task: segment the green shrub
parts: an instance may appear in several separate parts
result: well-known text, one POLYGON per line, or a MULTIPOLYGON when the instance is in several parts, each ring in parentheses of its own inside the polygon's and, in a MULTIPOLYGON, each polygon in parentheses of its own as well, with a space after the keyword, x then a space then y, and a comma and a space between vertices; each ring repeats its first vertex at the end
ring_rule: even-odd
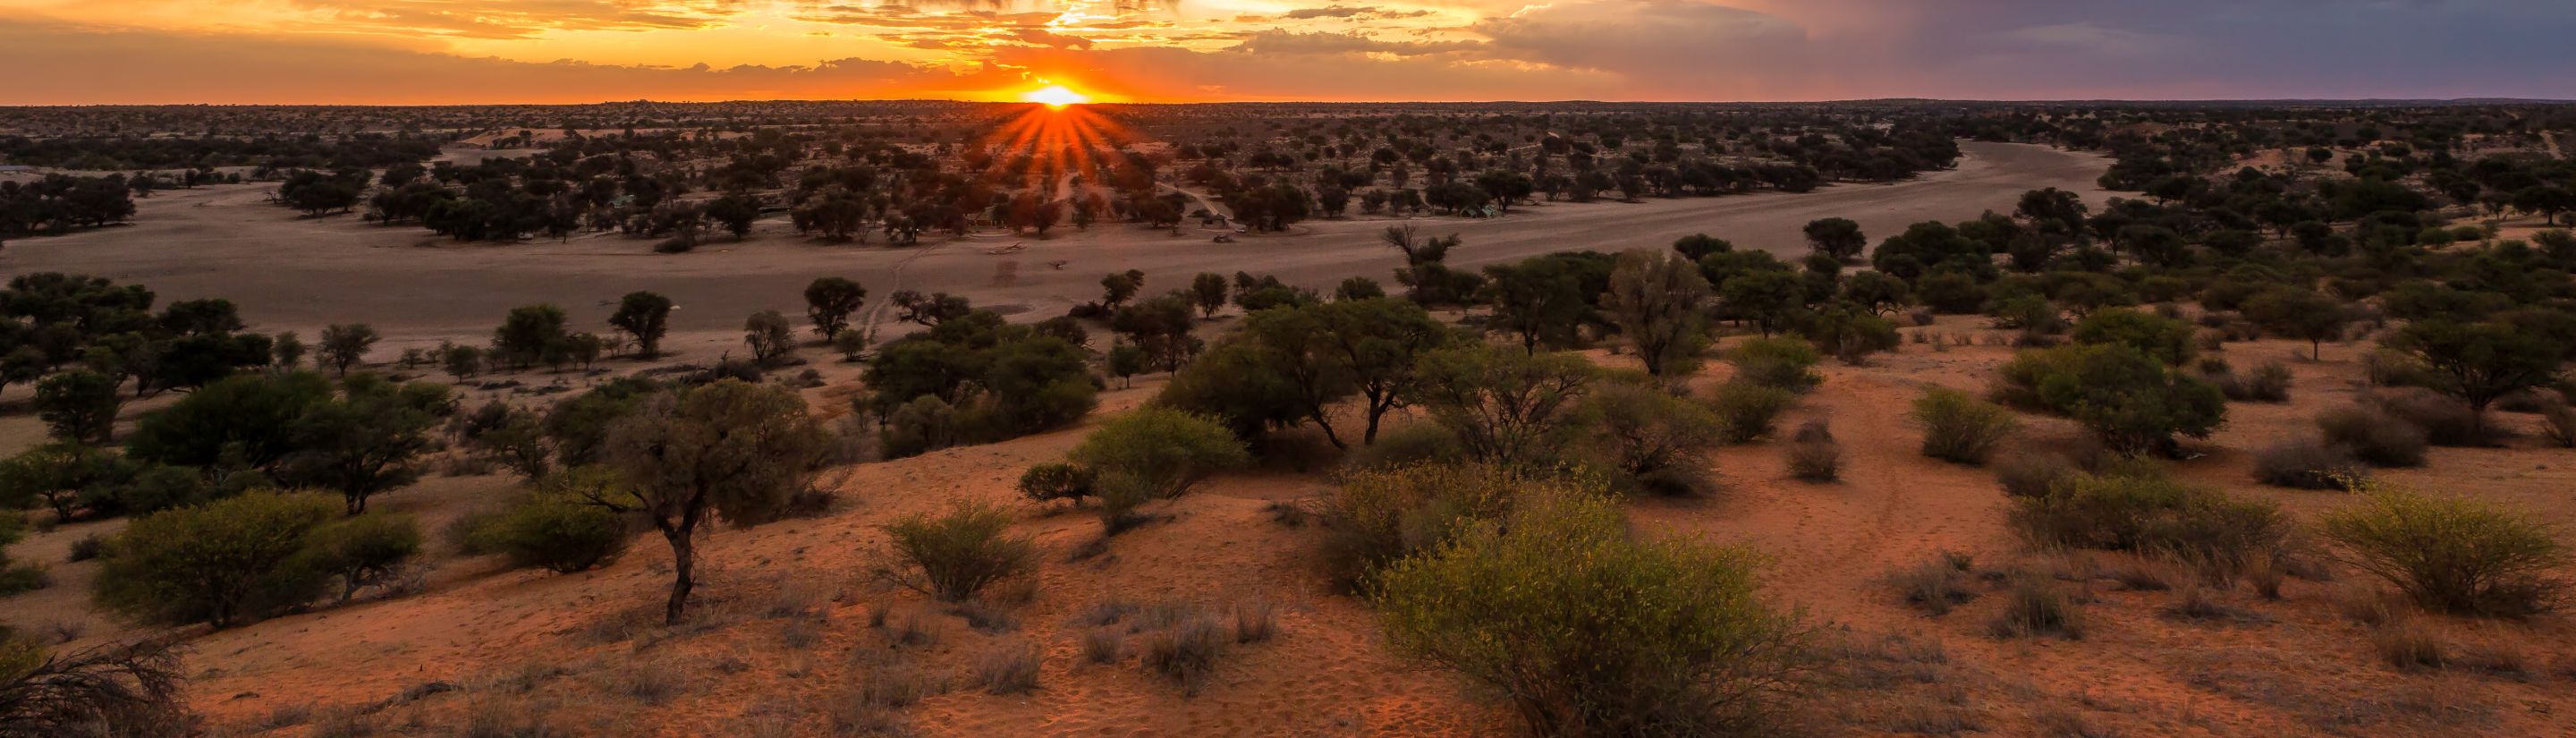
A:
POLYGON ((876 574, 885 580, 951 602, 965 601, 993 583, 1029 574, 1036 569, 1036 550, 1030 538, 1008 536, 1011 514, 1001 507, 970 501, 956 501, 947 513, 936 517, 923 513, 910 514, 882 527, 888 538, 888 548, 877 564, 876 574))
POLYGON ((1034 465, 1027 469, 1017 483, 1017 488, 1025 497, 1041 503, 1061 499, 1070 499, 1080 506, 1082 499, 1094 495, 1095 475, 1090 469, 1072 464, 1057 462, 1034 465))
POLYGON ((2042 496, 2016 498, 2007 523, 2032 545, 2130 551, 2170 556, 2198 566, 2215 581, 2229 580, 2280 550, 2289 532, 2289 521, 2270 503, 2233 498, 2216 490, 2160 477, 2083 474, 2061 478, 2042 496))
POLYGON ((2095 312, 2076 324, 2070 337, 2080 344, 2111 344, 2128 346, 2149 357, 2169 365, 2177 366, 2188 362, 2197 352, 2193 327, 2182 321, 2132 309, 2114 309, 2095 312))
POLYGON ((1599 495, 1553 494, 1527 497, 1504 524, 1488 521, 1470 526, 1436 548, 1387 567, 1370 590, 1395 649, 1458 672, 1506 694, 1530 731, 1542 735, 1686 735, 1758 732, 1769 725, 1803 645, 1793 620, 1758 600, 1752 552, 1680 541, 1642 542, 1630 537, 1618 507, 1599 495))
POLYGON ((97 598, 104 607, 150 622, 177 624, 204 622, 220 627, 261 619, 315 600, 330 578, 307 553, 309 532, 342 513, 339 499, 311 493, 286 494, 261 492, 242 495, 201 506, 160 512, 137 519, 115 538, 97 581, 97 598))
POLYGON ((313 566, 336 577, 341 584, 340 601, 347 602, 365 588, 394 586, 405 564, 421 552, 422 538, 417 522, 410 516, 384 513, 367 513, 319 525, 309 533, 306 554, 311 557, 313 566))
POLYGON ((2129 453, 2171 453, 2177 449, 2176 435, 2206 439, 2225 419, 2225 397, 2215 386, 2169 367, 2124 344, 2076 345, 2020 353, 2003 368, 2002 384, 1996 389, 1999 399, 2068 416, 2084 426, 2114 450, 2129 453))
POLYGON ((627 520, 606 508, 541 493, 526 499, 490 521, 476 538, 479 548, 505 554, 515 566, 543 568, 560 573, 584 571, 613 559, 623 552, 630 539, 627 520))
POLYGON ((1657 388, 1632 384, 1612 384, 1595 389, 1578 405, 1576 444, 1585 458, 1617 470, 1628 480, 1641 484, 1648 480, 1669 478, 1691 458, 1712 448, 1719 439, 1720 424, 1716 415, 1706 407, 1657 388))
POLYGON ((1570 480, 1535 475, 1523 469, 1482 465, 1415 464, 1353 473, 1344 479, 1329 502, 1332 534, 1327 555, 1328 566, 1346 582, 1356 582, 1385 564, 1433 547, 1472 521, 1497 519, 1509 511, 1514 501, 1526 493, 1567 492, 1578 488, 1570 480))
POLYGON ((2429 495, 2379 482, 2363 486, 2367 501, 2327 514, 2320 525, 2325 536, 2345 548, 2350 563, 2397 586, 2424 607, 2446 613, 2517 618, 2545 611, 2556 605, 2566 585, 2561 572, 2571 560, 2554 527, 2530 515, 2462 497, 2429 495))
POLYGON ((2361 461, 2379 467, 2410 467, 2423 465, 2429 440, 2423 428, 2389 414, 2373 405, 2357 404, 2330 409, 2318 416, 2316 422, 2326 443, 2348 449, 2361 461))
POLYGON ((1717 387, 1710 406, 1719 420, 1718 439, 1731 444, 1749 443, 1771 433, 1778 417, 1796 402, 1795 395, 1789 390, 1767 385, 1730 381, 1717 387))
POLYGON ((1997 445, 2018 427, 2018 421, 2009 410, 1993 403, 1982 401, 1956 390, 1935 387, 1928 390, 1914 402, 1910 417, 1925 433, 1920 453, 1928 457, 1962 464, 1983 465, 1997 445))
POLYGON ((1727 353, 1727 359, 1736 367, 1733 381, 1783 389, 1793 392, 1806 392, 1821 383, 1822 377, 1813 370, 1823 357, 1808 343, 1785 337, 1758 337, 1745 339, 1727 353))
POLYGON ((1114 523, 1126 519, 1137 507, 1150 500, 1178 498, 1203 479, 1218 472, 1248 465, 1251 459, 1242 441, 1214 420, 1176 410, 1149 406, 1137 409, 1103 423, 1067 454, 1072 462, 1095 470, 1104 519, 1114 523))

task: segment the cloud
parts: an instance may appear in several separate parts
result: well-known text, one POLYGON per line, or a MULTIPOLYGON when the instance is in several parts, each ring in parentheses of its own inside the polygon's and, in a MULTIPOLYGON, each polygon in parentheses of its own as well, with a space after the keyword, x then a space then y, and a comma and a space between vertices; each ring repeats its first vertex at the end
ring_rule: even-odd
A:
POLYGON ((471 38, 527 38, 545 30, 633 30, 708 28, 739 12, 741 3, 730 0, 369 0, 363 3, 346 0, 292 0, 291 5, 318 13, 333 23, 348 28, 404 33, 421 33, 471 38))
POLYGON ((1137 99, 1431 99, 1815 100, 1884 97, 1988 98, 2576 97, 2576 3, 2560 0, 1449 0, 1415 5, 1346 0, 1243 16, 1161 0, 1114 0, 1099 18, 1028 0, 926 0, 898 5, 859 0, 265 0, 263 14, 227 15, 228 0, 154 0, 150 17, 97 1, 0 12, 0 58, 15 75, 0 87, 0 104, 71 102, 501 102, 979 94, 1015 84, 1020 74, 1081 79, 1137 99), (558 42, 577 33, 585 46, 665 66, 521 62, 444 53, 458 49, 536 60, 559 55, 558 42), (892 57, 809 62, 743 42, 769 32, 823 57, 892 57), (202 8, 210 26, 137 28, 134 23, 171 23, 169 9, 202 8), (719 59, 766 62, 719 68, 695 66, 709 50, 719 59), (600 40, 598 31, 633 32, 634 43, 600 40), (696 46, 697 28, 725 46, 696 46), (831 47, 809 40, 828 27, 831 47))
POLYGON ((1413 56, 1468 51, 1483 48, 1483 44, 1464 41, 1431 42, 1427 41, 1390 41, 1375 39, 1355 33, 1293 32, 1281 30, 1267 30, 1249 34, 1229 52, 1258 54, 1324 54, 1379 53, 1400 56, 1413 56))
POLYGON ((182 34, 0 20, 0 69, 46 71, 14 76, 6 100, 14 104, 214 103, 219 104, 397 104, 566 103, 640 99, 699 100, 938 96, 994 83, 943 70, 898 62, 847 58, 800 66, 670 67, 604 65, 573 61, 531 63, 385 48, 347 40, 272 35, 182 34))

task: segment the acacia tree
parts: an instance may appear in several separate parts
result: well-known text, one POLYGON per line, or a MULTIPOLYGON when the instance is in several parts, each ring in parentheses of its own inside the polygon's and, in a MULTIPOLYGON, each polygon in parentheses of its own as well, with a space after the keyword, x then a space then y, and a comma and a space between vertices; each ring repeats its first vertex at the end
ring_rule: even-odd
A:
POLYGON ((1866 247, 1866 237, 1860 226, 1854 221, 1843 218, 1824 218, 1812 221, 1804 227, 1804 234, 1816 252, 1826 254, 1841 262, 1848 262, 1857 258, 1866 247))
POLYGON ((51 375, 38 383, 32 404, 54 438, 75 443, 95 443, 107 441, 121 402, 115 380, 86 368, 51 375))
POLYGON ((2326 295, 2301 288, 2281 286, 2264 292, 2246 301, 2242 307, 2243 314, 2264 330, 2280 336, 2310 340, 2312 344, 2311 360, 2320 360, 2322 340, 2340 337, 2350 319, 2342 302, 2326 295))
POLYGON ((321 334, 319 356, 321 361, 332 366, 338 375, 345 376, 350 367, 360 363, 367 352, 380 338, 377 332, 368 324, 335 324, 326 327, 321 334))
POLYGON ((1215 312, 1220 309, 1227 303, 1229 294, 1228 281, 1223 275, 1210 272, 1197 274, 1192 281, 1191 292, 1192 298, 1200 309, 1203 319, 1212 319, 1215 312))
POLYGON ((1504 464, 1528 463, 1544 457, 1543 448, 1571 418, 1572 411, 1598 373, 1589 362, 1578 356, 1558 352, 1526 353, 1488 345, 1471 345, 1429 353, 1419 362, 1423 379, 1407 388, 1410 401, 1425 408, 1435 422, 1455 433, 1467 450, 1481 460, 1504 464))
POLYGON ((612 474, 575 487, 572 492, 589 502, 620 512, 640 512, 649 519, 674 551, 674 578, 666 608, 666 624, 680 624, 694 580, 695 537, 699 526, 715 515, 740 526, 772 520, 805 482, 826 438, 799 395, 787 389, 727 379, 695 388, 656 395, 645 401, 635 414, 618 422, 609 433, 601 455, 612 474))
POLYGON ((621 300, 620 306, 608 320, 611 325, 634 337, 640 357, 648 359, 658 356, 659 342, 667 332, 668 317, 674 305, 670 298, 648 291, 638 291, 626 294, 621 300))
POLYGON ((848 326, 850 316, 862 307, 867 293, 863 286, 849 279, 838 277, 823 277, 815 280, 805 288, 804 297, 808 306, 808 314, 817 336, 829 339, 848 326))
POLYGON ((1361 443, 1373 444, 1385 413, 1402 406, 1405 391, 1413 384, 1418 356, 1449 344, 1452 334, 1420 306, 1398 298, 1338 301, 1309 306, 1323 330, 1324 354, 1346 373, 1363 400, 1366 421, 1361 443))
POLYGON ((1696 265, 1678 255, 1636 249, 1620 255, 1612 271, 1609 290, 1602 302, 1634 345, 1647 372, 1659 378, 1675 372, 1686 373, 1695 365, 1695 356, 1704 339, 1702 305, 1709 293, 1709 284, 1696 265))
POLYGON ((2485 410, 2495 401, 2514 392, 2547 385, 2556 380, 2566 348, 2546 338, 2503 323, 2460 323, 2443 318, 2412 322, 2388 341, 2391 346, 2414 356, 2431 370, 2433 389, 2463 399, 2475 412, 2475 429, 2483 436, 2485 410))
POLYGON ((1494 313, 1486 328, 1518 337, 1526 353, 1535 353, 1542 344, 1554 347, 1572 346, 1579 341, 1578 328, 1595 317, 1584 292, 1582 276, 1569 268, 1564 260, 1538 256, 1515 264, 1486 266, 1487 294, 1494 313))

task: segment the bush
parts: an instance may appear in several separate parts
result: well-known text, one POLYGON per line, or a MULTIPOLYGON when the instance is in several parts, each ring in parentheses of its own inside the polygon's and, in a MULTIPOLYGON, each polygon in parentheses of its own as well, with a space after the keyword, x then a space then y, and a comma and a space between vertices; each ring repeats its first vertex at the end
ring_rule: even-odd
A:
POLYGON ((1823 380, 1813 369, 1822 358, 1815 348, 1804 342, 1785 337, 1746 338, 1728 353, 1728 360, 1736 367, 1733 381, 1803 393, 1814 388, 1823 380))
POLYGON ((2214 581, 2228 581, 2281 549, 2290 529, 2289 520, 2270 503, 2233 498, 2216 490, 2157 477, 2084 474, 2059 479, 2043 496, 2016 498, 2007 524, 2033 545, 2143 552, 2171 556, 2200 567, 2214 581))
POLYGON ((1068 453, 1071 460, 1096 472, 1104 519, 1114 523, 1127 518, 1137 507, 1150 500, 1177 498, 1209 475, 1249 464, 1249 455, 1243 443, 1223 426, 1205 417, 1159 407, 1143 407, 1106 422, 1068 453))
POLYGON ((2478 413, 2463 401, 2427 390, 2414 389, 2384 392, 2372 396, 2371 401, 2387 414, 2423 430, 2428 441, 2433 445, 2451 447, 2470 447, 2482 445, 2486 442, 2485 430, 2478 413))
POLYGON ((2078 344, 2108 344, 2128 346, 2149 357, 2168 365, 2180 365, 2189 361, 2197 351, 2191 325, 2178 320, 2130 309, 2114 309, 2094 312, 2075 325, 2071 336, 2078 344))
POLYGON ((2124 344, 2069 346, 2021 353, 2004 367, 1998 398, 2065 415, 2082 424, 2113 449, 2127 453, 2173 453, 2177 435, 2204 439, 2225 421, 2225 397, 2215 386, 2177 371, 2124 344))
POLYGON ((1508 524, 1479 523, 1437 548, 1387 568, 1369 591, 1396 649, 1456 671, 1505 693, 1532 732, 1544 735, 1704 734, 1761 731, 1786 689, 1802 644, 1793 620, 1760 602, 1753 574, 1754 553, 1681 541, 1641 542, 1630 537, 1617 506, 1597 495, 1559 494, 1530 497, 1516 508, 1508 524))
POLYGON ((2562 401, 2545 403, 2540 411, 2543 435, 2552 445, 2562 448, 2576 448, 2576 408, 2562 401))
POLYGON ((1926 433, 1920 451, 1927 457, 1963 464, 1982 465, 2000 442, 2017 428, 2019 422, 2006 408, 1974 398, 1962 392, 1936 387, 1928 390, 1914 402, 1910 417, 1926 433))
POLYGON ((21 637, 11 637, 0 645, 0 732, 26 736, 159 736, 183 734, 178 727, 194 722, 185 707, 185 681, 176 637, 94 646, 70 653, 49 654, 21 637))
POLYGON ((2554 527, 2526 513, 2505 510, 2463 497, 2429 495, 2375 482, 2363 488, 2368 501, 2327 514, 2320 525, 2325 536, 2345 548, 2350 563, 2393 584, 2426 608, 2453 614, 2518 618, 2546 611, 2556 604, 2566 584, 2560 574, 2570 558, 2554 527))
POLYGON ((1839 477, 1841 456, 1838 444, 1829 437, 1814 439, 1798 439, 1788 445, 1787 456, 1788 471, 1792 477, 1805 481, 1822 483, 1836 481, 1839 477))
POLYGON ((1614 384, 1598 388, 1582 400, 1576 413, 1581 431, 1576 439, 1584 457, 1619 471, 1627 480, 1637 482, 1664 477, 1694 456, 1715 446, 1721 429, 1717 416, 1706 407, 1653 387, 1630 384, 1614 384))
POLYGON ((1347 582, 1357 582, 1384 565, 1434 547, 1471 522, 1502 518, 1522 494, 1584 490, 1569 480, 1536 476, 1521 469, 1480 465, 1417 464, 1351 474, 1345 478, 1329 502, 1333 536, 1328 545, 1327 565, 1347 582))
POLYGON ((957 501, 946 514, 935 517, 920 512, 906 516, 880 528, 888 535, 888 549, 877 565, 877 575, 887 581, 951 602, 969 600, 988 585, 1035 571, 1037 554, 1031 539, 1006 535, 1012 519, 1005 509, 976 502, 957 501))
POLYGON ((1060 499, 1073 500, 1078 507, 1083 499, 1094 495, 1095 476, 1090 469, 1072 464, 1056 462, 1034 465, 1025 471, 1017 485, 1018 491, 1027 498, 1042 503, 1060 499))
POLYGON ((2256 452, 2254 456, 2253 478, 2265 484, 2298 489, 2345 489, 2349 482, 2362 478, 2365 471, 2351 452, 2343 447, 2331 445, 2316 438, 2303 436, 2275 443, 2256 452))
POLYGON ((2293 377, 2288 366, 2280 361, 2268 361, 2259 365, 2243 383, 2245 399, 2263 402, 2288 402, 2293 377))
POLYGON ((1995 466, 1999 484, 2010 498, 2034 498, 2046 495, 2049 489, 2063 479, 2083 474, 2084 470, 2075 462, 2060 454, 2040 452, 2020 451, 2005 455, 1995 466))
POLYGON ((148 622, 175 624, 206 622, 219 628, 268 617, 314 600, 330 578, 307 553, 309 532, 342 513, 340 501, 320 494, 251 493, 196 507, 160 512, 136 520, 117 536, 99 574, 97 597, 102 606, 148 622))
POLYGON ((2412 467, 2424 464, 2428 438, 2422 428, 2393 416, 2375 406, 2357 404, 2330 409, 2317 417, 2316 421, 2325 443, 2350 450, 2361 461, 2379 467, 2412 467))
POLYGON ((340 601, 347 602, 364 588, 394 586, 403 566, 420 553, 422 538, 416 521, 411 516, 382 513, 367 513, 317 526, 308 536, 307 555, 312 557, 312 565, 338 578, 341 584, 340 601))
POLYGON ((1731 381, 1718 386, 1712 401, 1712 407, 1719 421, 1718 439, 1731 444, 1749 443, 1771 433, 1778 416, 1795 403, 1795 395, 1789 390, 1767 385, 1731 381))
POLYGON ((629 543, 628 526, 624 518, 605 508, 541 494, 521 502, 487 523, 483 531, 473 537, 477 547, 505 554, 515 566, 544 568, 559 573, 573 573, 593 568, 617 557, 629 543))

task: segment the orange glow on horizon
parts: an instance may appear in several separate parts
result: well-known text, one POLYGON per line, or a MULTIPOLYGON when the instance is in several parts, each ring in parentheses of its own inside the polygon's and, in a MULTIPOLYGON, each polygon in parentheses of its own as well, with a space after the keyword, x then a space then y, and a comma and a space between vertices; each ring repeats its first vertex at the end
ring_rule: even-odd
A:
POLYGON ((1091 101, 1091 97, 1060 84, 1049 83, 1042 88, 1021 93, 1021 101, 1042 104, 1050 108, 1060 110, 1071 105, 1085 104, 1091 101))

